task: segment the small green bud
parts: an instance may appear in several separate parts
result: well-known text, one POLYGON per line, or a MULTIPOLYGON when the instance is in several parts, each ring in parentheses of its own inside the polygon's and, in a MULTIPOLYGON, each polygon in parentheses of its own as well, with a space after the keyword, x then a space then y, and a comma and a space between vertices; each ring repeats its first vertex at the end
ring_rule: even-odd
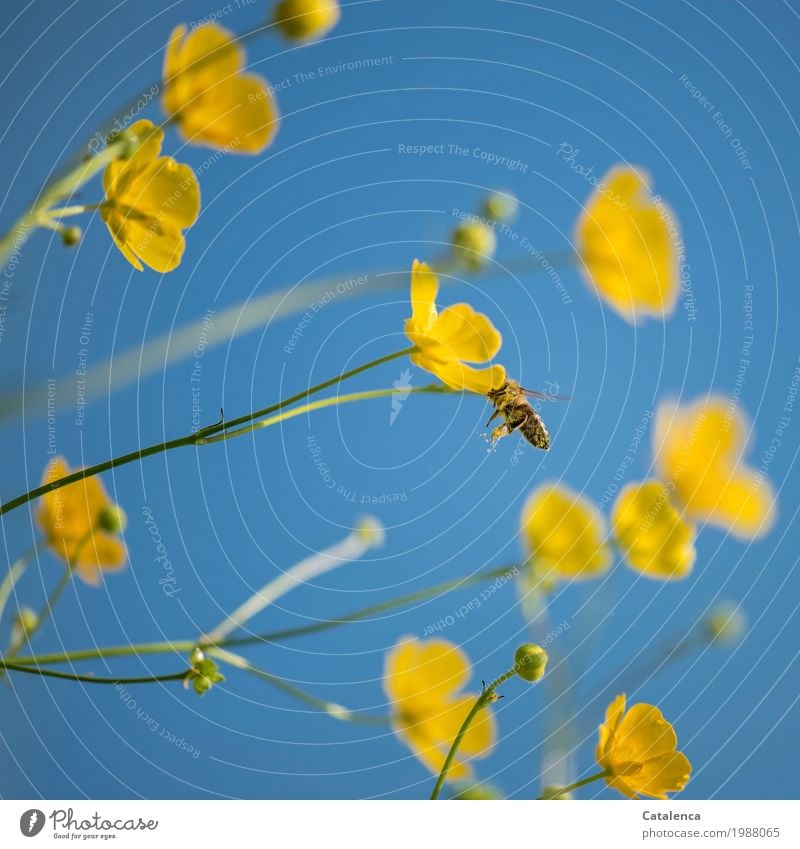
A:
POLYGON ((111 534, 117 534, 122 532, 126 526, 127 522, 127 518, 123 509, 117 505, 113 505, 103 509, 99 517, 98 522, 99 528, 111 534))
POLYGON ((27 634, 34 630, 38 626, 39 618, 38 614, 32 609, 28 607, 22 607, 19 611, 15 618, 14 623, 15 627, 19 628, 23 634, 27 634))
POLYGON ((515 656, 515 668, 519 677, 526 681, 533 683, 537 681, 543 677, 548 659, 547 653, 541 646, 531 643, 521 644, 516 651, 515 656))
POLYGON ((516 198, 512 193, 503 191, 495 191, 484 199, 482 210, 482 215, 488 219, 501 222, 507 222, 512 220, 515 216, 518 210, 518 202, 516 198))
POLYGON ((721 602, 716 604, 705 618, 703 622, 706 634, 711 641, 721 644, 735 644, 742 638, 747 626, 745 614, 738 605, 732 602, 721 602))
POLYGON ((82 229, 77 226, 72 226, 62 230, 61 235, 63 244, 68 247, 74 247, 79 243, 82 237, 82 229))
POLYGON ((217 664, 211 659, 207 657, 201 649, 196 648, 190 657, 191 670, 184 679, 184 685, 187 689, 190 685, 198 695, 203 695, 216 684, 225 680, 223 675, 219 673, 217 664))
POLYGON ((496 238, 493 228, 484 222, 477 219, 463 223, 457 227, 452 236, 453 250, 456 260, 463 266, 471 270, 477 270, 483 267, 494 254, 496 249, 496 238))

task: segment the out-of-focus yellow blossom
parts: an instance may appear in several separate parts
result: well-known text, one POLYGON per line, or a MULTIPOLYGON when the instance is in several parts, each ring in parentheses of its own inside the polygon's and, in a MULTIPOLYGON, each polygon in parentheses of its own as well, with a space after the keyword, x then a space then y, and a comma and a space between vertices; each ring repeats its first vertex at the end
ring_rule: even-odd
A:
POLYGON ((672 726, 655 706, 641 703, 634 705, 625 713, 626 698, 623 693, 613 700, 606 711, 605 723, 599 726, 599 739, 596 752, 597 763, 610 773, 605 779, 607 784, 629 798, 636 798, 640 795, 667 800, 667 794, 682 790, 690 778, 691 764, 684 754, 677 751, 677 737, 672 726))
MULTIPOLYGON (((457 646, 443 639, 420 640, 404 638, 387 654, 384 673, 384 688, 390 703, 393 726, 396 733, 431 773, 439 773, 452 743, 477 697, 476 693, 458 693, 470 677, 470 662, 457 646)), ((493 714, 487 706, 464 734, 458 753, 471 757, 480 757, 489 753, 495 741, 495 727, 493 714)), ((470 767, 457 757, 453 762, 448 773, 448 780, 462 779, 471 775, 470 767)))
POLYGON ((673 401, 662 402, 656 413, 653 440, 655 463, 661 477, 673 485, 675 497, 691 518, 719 526, 744 539, 753 539, 768 533, 774 523, 776 498, 772 485, 763 473, 747 467, 743 462, 751 427, 745 416, 723 398, 713 396, 682 407, 673 401))
POLYGON ((483 202, 482 209, 483 215, 488 219, 500 222, 510 222, 516 215, 520 204, 514 194, 508 191, 500 191, 498 190, 487 196, 483 202))
POLYGON ((683 519, 670 500, 668 489, 660 480, 650 480, 640 484, 630 484, 621 490, 613 508, 612 523, 614 537, 627 562, 636 570, 649 577, 663 580, 684 578, 691 572, 696 556, 694 545, 695 529, 691 523, 683 519))
POLYGON ((705 632, 709 639, 719 644, 733 645, 739 642, 747 629, 747 618, 741 606, 733 602, 722 601, 715 604, 704 619, 703 623, 705 632))
POLYGON ((454 232, 452 237, 454 257, 459 264, 471 270, 478 270, 483 267, 494 254, 496 250, 497 242, 493 228, 485 222, 478 220, 472 220, 459 225, 454 232))
POLYGON ((187 27, 181 24, 172 31, 166 50, 164 65, 164 91, 162 105, 166 115, 177 123, 181 135, 188 142, 222 149, 228 152, 253 154, 261 152, 273 139, 279 124, 278 110, 267 81, 259 75, 244 72, 245 52, 229 31, 215 23, 207 23, 187 33, 187 27))
MULTIPOLYGON (((103 571, 117 571, 126 563, 126 551, 121 538, 102 529, 108 525, 107 514, 116 510, 116 505, 109 499, 99 477, 89 477, 58 489, 52 490, 42 496, 37 521, 44 534, 47 545, 74 570, 88 584, 99 585, 103 571)), ((64 477, 72 472, 64 459, 57 456, 48 464, 42 483, 47 484, 64 477)))
POLYGON ((544 579, 580 580, 599 577, 611 567, 612 553, 606 542, 606 529, 602 516, 592 503, 566 486, 555 483, 547 483, 536 489, 527 500, 522 510, 521 529, 530 554, 534 571, 544 579))
POLYGON ((680 291, 679 272, 676 245, 680 241, 675 218, 663 202, 654 200, 650 193, 649 179, 645 173, 629 167, 617 167, 608 172, 598 184, 578 222, 575 239, 587 278, 596 288, 602 298, 625 319, 632 322, 649 315, 662 318, 672 313, 680 291))
POLYGON ((200 204, 199 186, 193 171, 188 165, 178 163, 170 157, 160 156, 164 133, 149 121, 140 119, 126 131, 141 142, 129 159, 111 162, 105 170, 103 180, 105 199, 100 208, 100 214, 107 226, 117 247, 135 268, 143 271, 142 262, 162 274, 179 266, 185 248, 184 229, 192 225, 199 214, 200 204))
POLYGON ((287 38, 303 42, 320 39, 336 26, 340 18, 340 8, 337 0, 282 0, 275 9, 274 21, 287 38))
POLYGON ((464 303, 451 306, 438 313, 435 302, 439 287, 438 279, 428 265, 415 260, 412 267, 411 280, 412 317, 405 322, 405 334, 420 350, 410 356, 413 363, 435 375, 447 385, 456 389, 465 389, 485 395, 493 388, 499 388, 505 381, 506 374, 503 366, 497 365, 477 370, 464 362, 484 363, 492 359, 498 352, 502 343, 502 337, 485 315, 475 312, 472 307, 464 303))

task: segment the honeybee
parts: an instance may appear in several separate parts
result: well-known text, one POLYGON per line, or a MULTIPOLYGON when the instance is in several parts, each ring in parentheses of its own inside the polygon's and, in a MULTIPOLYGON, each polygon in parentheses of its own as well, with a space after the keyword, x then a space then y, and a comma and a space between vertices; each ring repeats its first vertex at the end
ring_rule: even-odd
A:
POLYGON ((494 442, 518 429, 529 443, 539 449, 548 450, 550 446, 550 436, 543 420, 527 399, 527 397, 548 398, 554 397, 543 393, 522 388, 516 381, 508 379, 499 389, 490 390, 487 397, 496 409, 487 422, 486 427, 497 417, 502 415, 505 421, 491 432, 491 440, 494 442))

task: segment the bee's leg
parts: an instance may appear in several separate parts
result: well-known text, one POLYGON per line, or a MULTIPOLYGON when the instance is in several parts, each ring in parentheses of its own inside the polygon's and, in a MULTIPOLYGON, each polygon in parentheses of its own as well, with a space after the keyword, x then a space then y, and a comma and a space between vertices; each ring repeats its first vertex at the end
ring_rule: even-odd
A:
POLYGON ((488 427, 495 418, 500 415, 500 411, 499 410, 495 410, 490 417, 486 423, 485 427, 488 427))
POLYGON ((507 415, 504 423, 496 428, 491 435, 491 439, 494 443, 501 438, 509 435, 515 430, 525 425, 528 420, 528 414, 515 414, 511 415, 507 415))

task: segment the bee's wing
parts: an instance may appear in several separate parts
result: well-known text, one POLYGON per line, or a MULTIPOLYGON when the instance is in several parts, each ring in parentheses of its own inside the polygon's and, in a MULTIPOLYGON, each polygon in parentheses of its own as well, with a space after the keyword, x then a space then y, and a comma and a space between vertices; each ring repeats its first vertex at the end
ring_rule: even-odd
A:
POLYGON ((570 401, 572 400, 571 396, 554 395, 549 393, 527 389, 521 386, 519 390, 529 397, 545 400, 555 400, 570 401))

